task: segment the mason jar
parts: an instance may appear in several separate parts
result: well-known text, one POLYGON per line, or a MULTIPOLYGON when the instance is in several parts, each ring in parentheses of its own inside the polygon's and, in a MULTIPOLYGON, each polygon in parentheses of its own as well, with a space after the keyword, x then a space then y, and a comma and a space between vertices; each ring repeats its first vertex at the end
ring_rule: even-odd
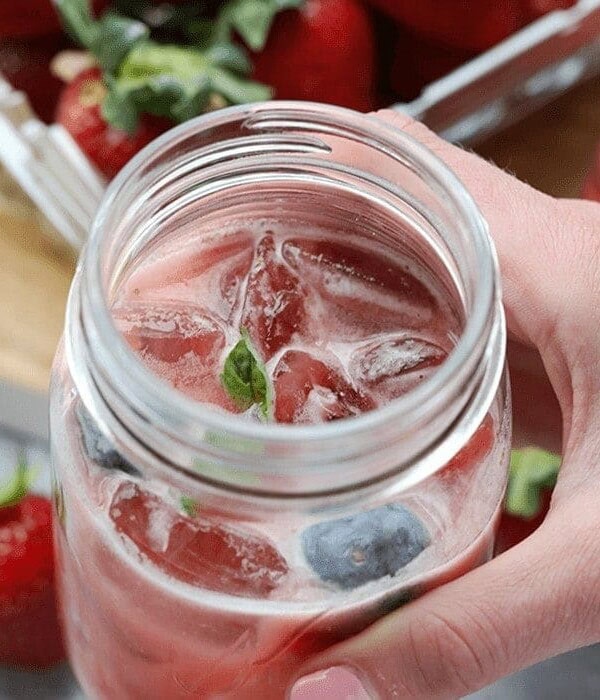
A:
POLYGON ((163 698, 286 698, 306 658, 360 631, 385 614, 490 559, 505 486, 510 442, 510 403, 505 366, 506 335, 495 254, 484 219, 464 186, 435 156, 409 136, 373 117, 318 104, 274 102, 221 110, 195 119, 165 134, 136 157, 111 184, 97 214, 70 292, 64 335, 53 369, 51 412, 58 586, 70 660, 87 697, 113 700, 163 698), (114 300, 147 258, 169 261, 168 249, 185 262, 191 242, 235 224, 264 221, 341 232, 363 244, 365 257, 378 245, 416 261, 433 276, 454 310, 459 330, 449 356, 417 386, 384 406, 356 416, 319 424, 283 425, 216 410, 159 378, 126 341, 114 319, 114 300))

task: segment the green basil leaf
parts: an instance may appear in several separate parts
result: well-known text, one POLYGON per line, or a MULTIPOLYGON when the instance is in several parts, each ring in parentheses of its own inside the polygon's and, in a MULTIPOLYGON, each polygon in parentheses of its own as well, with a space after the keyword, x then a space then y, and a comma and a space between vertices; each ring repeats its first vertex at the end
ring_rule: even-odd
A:
POLYGON ((270 407, 270 387, 265 367, 257 358, 256 353, 251 344, 247 331, 242 328, 242 337, 227 356, 221 378, 222 384, 230 396, 243 411, 256 404, 265 418, 269 415, 270 407))
POLYGON ((97 39, 98 31, 95 20, 92 16, 89 0, 55 0, 55 6, 58 12, 66 32, 77 42, 88 49, 97 39))
POLYGON ((511 515, 527 519, 535 517, 540 511, 542 490, 554 488, 558 474, 561 462, 560 456, 537 448, 512 449, 508 486, 505 502, 505 511, 511 515))
POLYGON ((280 11, 299 8, 305 0, 229 0, 220 12, 215 26, 214 39, 218 41, 225 39, 230 40, 233 32, 237 32, 249 48, 255 51, 261 51, 265 45, 273 22, 276 16, 280 11))
POLYGON ((89 48, 102 68, 109 73, 114 73, 132 48, 140 41, 148 39, 150 33, 148 28, 144 23, 109 12, 102 17, 97 23, 97 33, 89 48))

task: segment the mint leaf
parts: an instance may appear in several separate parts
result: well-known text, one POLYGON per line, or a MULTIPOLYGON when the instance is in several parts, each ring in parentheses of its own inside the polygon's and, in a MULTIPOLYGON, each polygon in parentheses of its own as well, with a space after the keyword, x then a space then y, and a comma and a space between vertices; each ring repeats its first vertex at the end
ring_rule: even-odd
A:
POLYGON ((66 30, 75 40, 93 54, 104 71, 114 73, 122 61, 135 44, 148 38, 150 33, 148 27, 142 22, 109 11, 97 20, 93 17, 88 0, 56 0, 56 6, 66 30))
POLYGON ((221 378, 222 384, 230 396, 243 411, 255 404, 258 405, 264 417, 268 416, 270 408, 270 395, 269 382, 265 367, 258 359, 255 351, 251 344, 248 333, 244 328, 241 332, 242 337, 227 356, 221 378))
POLYGON ((190 47, 160 44, 146 40, 135 44, 121 63, 115 76, 107 80, 108 94, 103 107, 103 117, 115 127, 131 132, 136 128, 140 115, 146 113, 168 118, 176 122, 183 122, 206 111, 210 107, 213 97, 222 96, 225 105, 267 100, 271 97, 271 91, 265 86, 239 77, 222 64, 240 64, 233 51, 227 55, 224 50, 213 49, 206 53, 190 47))
POLYGON ((101 67, 109 73, 114 73, 128 53, 138 42, 149 38, 150 33, 148 27, 141 22, 110 12, 102 17, 97 23, 97 32, 96 36, 88 48, 97 59, 101 67))
POLYGON ((0 508, 13 506, 19 503, 27 494, 32 483, 35 478, 35 474, 30 470, 24 455, 20 455, 16 468, 11 478, 5 483, 0 486, 0 508))
POLYGON ((505 511, 511 515, 527 519, 535 517, 539 513, 541 506, 541 495, 543 490, 553 488, 556 482, 561 462, 560 456, 537 448, 512 449, 508 486, 505 502, 505 511))
POLYGON ((238 33, 249 48, 255 51, 261 51, 265 46, 271 27, 276 15, 281 11, 291 9, 298 9, 306 0, 230 0, 224 6, 218 16, 213 35, 213 41, 230 41, 234 32, 238 33))
POLYGON ((55 6, 58 12, 66 32, 77 42, 88 49, 97 38, 98 32, 96 23, 92 15, 89 0, 54 0, 55 6))
POLYGON ((182 496, 180 499, 180 503, 181 507, 184 512, 188 517, 193 518, 197 517, 199 509, 198 503, 192 498, 188 496, 182 496))

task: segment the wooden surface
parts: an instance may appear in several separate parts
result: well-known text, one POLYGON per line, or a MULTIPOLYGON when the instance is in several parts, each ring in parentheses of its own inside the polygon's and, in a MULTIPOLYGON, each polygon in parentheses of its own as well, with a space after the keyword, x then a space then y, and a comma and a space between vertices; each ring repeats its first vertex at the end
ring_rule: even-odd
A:
MULTIPOLYGON (((62 329, 65 301, 74 267, 74 259, 65 249, 49 242, 32 207, 6 179, 0 180, 0 379, 8 379, 42 391, 47 388, 53 354, 62 329)), ((557 196, 577 196, 585 172, 589 165, 595 145, 600 139, 600 78, 582 86, 543 110, 478 147, 479 152, 536 187, 557 196)))

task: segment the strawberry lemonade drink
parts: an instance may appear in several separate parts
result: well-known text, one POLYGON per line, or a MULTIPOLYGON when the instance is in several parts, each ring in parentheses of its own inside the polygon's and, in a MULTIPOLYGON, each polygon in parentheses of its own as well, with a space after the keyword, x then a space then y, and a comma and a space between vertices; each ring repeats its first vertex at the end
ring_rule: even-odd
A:
MULTIPOLYGON (((505 483, 510 430, 504 359, 505 336, 494 255, 482 218, 459 182, 424 148, 375 120, 340 109, 307 104, 278 103, 225 110, 184 125, 153 144, 118 177, 101 208, 72 289, 63 344, 56 358, 52 395, 52 423, 59 586, 68 647, 77 676, 89 698, 132 699, 161 698, 287 698, 306 659, 431 589, 489 559, 505 483)), ((372 695, 385 697, 385 684, 372 695)))

